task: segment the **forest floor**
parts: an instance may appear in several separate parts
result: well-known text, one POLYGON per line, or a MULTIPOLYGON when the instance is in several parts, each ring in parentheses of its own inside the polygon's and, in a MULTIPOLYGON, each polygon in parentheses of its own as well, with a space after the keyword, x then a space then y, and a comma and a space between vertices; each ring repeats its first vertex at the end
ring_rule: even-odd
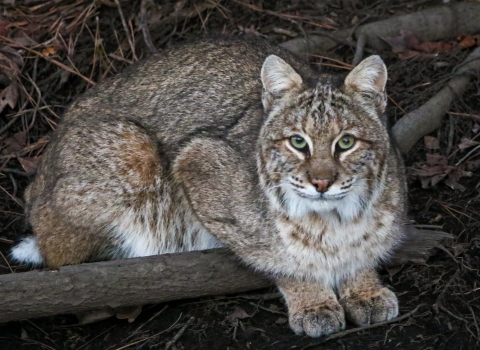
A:
MULTIPOLYGON (((480 348, 480 175, 480 154, 475 139, 480 133, 480 82, 477 77, 452 107, 439 130, 417 144, 405 158, 409 176, 409 219, 414 224, 451 233, 455 238, 438 247, 428 261, 408 264, 397 269, 382 272, 383 280, 399 295, 401 315, 423 304, 414 315, 400 322, 353 333, 319 344, 319 340, 293 335, 288 325, 285 306, 275 290, 262 290, 240 295, 218 296, 146 306, 133 323, 114 318, 79 326, 76 316, 66 315, 0 324, 0 349, 69 349, 73 350, 114 349, 465 349, 480 348)), ((23 192, 30 181, 42 152, 66 107, 74 98, 96 83, 106 79, 131 64, 149 55, 148 41, 161 52, 175 43, 207 34, 258 35, 276 43, 305 35, 319 28, 332 31, 441 5, 442 1, 412 1, 406 0, 370 2, 366 0, 311 1, 185 0, 168 2, 120 1, 121 15, 116 1, 57 0, 53 1, 24 0, 5 5, 0 16, 0 167, 0 274, 21 273, 26 268, 10 264, 8 253, 16 238, 31 233, 24 220, 23 192), (150 39, 140 30, 142 23, 147 23, 150 39)), ((388 92, 390 100, 387 115, 392 124, 406 112, 417 108, 442 88, 454 69, 473 50, 455 45, 439 53, 418 52, 406 60, 390 50, 378 52, 386 62, 389 71, 388 92)), ((340 45, 322 56, 306 57, 324 72, 346 73, 354 55, 354 48, 340 45)), ((456 37, 445 38, 445 42, 460 42, 456 37)))

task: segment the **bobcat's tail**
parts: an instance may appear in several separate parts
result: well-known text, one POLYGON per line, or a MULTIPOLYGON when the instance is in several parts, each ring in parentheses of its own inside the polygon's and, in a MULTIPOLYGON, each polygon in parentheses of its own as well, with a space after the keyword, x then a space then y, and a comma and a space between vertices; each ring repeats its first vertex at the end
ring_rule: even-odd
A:
POLYGON ((32 236, 22 239, 16 246, 12 248, 11 253, 11 258, 15 261, 23 264, 36 265, 41 265, 44 260, 41 254, 37 244, 37 237, 32 236))

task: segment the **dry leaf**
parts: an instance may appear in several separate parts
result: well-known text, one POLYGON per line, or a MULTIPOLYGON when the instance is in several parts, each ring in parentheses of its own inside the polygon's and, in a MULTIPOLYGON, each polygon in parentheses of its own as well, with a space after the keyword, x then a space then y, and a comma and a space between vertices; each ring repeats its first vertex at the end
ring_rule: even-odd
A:
POLYGON ((23 67, 24 61, 23 57, 19 51, 12 48, 13 47, 7 46, 0 46, 0 52, 4 55, 10 60, 14 63, 14 65, 20 68, 23 67))
POLYGON ((444 174, 438 174, 440 175, 436 175, 431 178, 431 182, 430 183, 431 187, 435 186, 436 185, 441 181, 448 175, 444 174))
POLYGON ((430 54, 444 52, 450 52, 452 48, 452 44, 443 42, 435 42, 423 41, 418 38, 411 32, 407 30, 400 30, 400 35, 396 37, 383 37, 382 39, 389 44, 392 48, 393 52, 398 54, 401 59, 411 58, 420 54, 430 54))
POLYGON ((28 339, 28 335, 26 330, 23 328, 21 328, 21 337, 19 337, 23 340, 24 340, 28 339))
POLYGON ((465 166, 463 165, 456 167, 447 165, 448 161, 447 157, 437 154, 427 154, 427 163, 418 168, 412 168, 410 174, 419 179, 422 185, 422 188, 427 188, 432 187, 443 181, 444 181, 446 185, 453 189, 457 189, 464 191, 465 187, 458 183, 458 181, 462 176, 466 176, 469 172, 464 172, 465 166))
POLYGON ((423 168, 417 169, 413 169, 412 172, 413 175, 421 177, 432 177, 438 175, 445 174, 447 170, 448 166, 439 165, 433 166, 429 166, 425 165, 421 167, 423 168))
POLYGON ((142 306, 133 306, 129 307, 119 307, 115 308, 116 313, 116 317, 119 319, 127 319, 129 323, 130 323, 134 322, 137 317, 141 314, 142 310, 142 306))
POLYGON ((47 57, 53 55, 55 55, 57 53, 57 49, 54 47, 48 47, 42 50, 42 54, 47 57))
POLYGON ((466 170, 470 171, 474 171, 479 168, 480 168, 480 159, 476 159, 476 160, 467 161, 466 164, 466 170))
POLYGON ((480 131, 480 125, 476 123, 475 123, 472 128, 472 132, 476 134, 477 133, 480 131))
POLYGON ((0 18, 0 36, 7 37, 8 35, 10 23, 2 18, 0 18))
MULTIPOLYGON (((31 22, 26 25, 22 25, 22 26, 21 30, 27 34, 31 39, 37 42, 40 41, 41 37, 45 35, 48 31, 47 27, 43 26, 40 24, 36 22, 31 22)), ((63 33, 62 33, 62 28, 60 34, 65 34, 63 33)))
POLYGON ((445 165, 445 167, 448 163, 448 159, 446 156, 436 153, 434 154, 426 154, 427 162, 427 164, 432 166, 437 165, 445 165))
POLYGON ((396 53, 405 52, 409 50, 413 45, 415 45, 418 40, 411 32, 402 30, 400 32, 400 36, 394 37, 382 37, 382 39, 390 45, 392 49, 392 52, 396 53))
POLYGON ((466 188, 462 185, 459 183, 453 178, 448 177, 446 181, 445 179, 445 184, 450 187, 450 188, 459 190, 462 192, 464 192, 466 188))
POLYGON ((420 52, 427 53, 435 53, 450 52, 452 49, 452 44, 443 42, 421 42, 414 47, 412 48, 420 52))
POLYGON ((2 73, 9 78, 10 81, 14 80, 19 74, 20 72, 20 68, 11 58, 4 54, 4 53, 0 52, 0 72, 2 73))
POLYGON ((18 87, 17 85, 12 83, 0 93, 0 114, 8 104, 12 110, 16 105, 18 98, 19 94, 18 91, 18 87))
POLYGON ((470 48, 474 46, 480 46, 480 34, 474 35, 467 35, 463 34, 458 37, 457 38, 457 42, 459 46, 463 49, 466 48, 470 48))
POLYGON ((30 174, 35 173, 38 168, 40 160, 41 160, 41 156, 37 156, 39 157, 18 157, 18 160, 22 166, 26 173, 30 174))
POLYGON ((462 150, 465 149, 475 146, 479 144, 480 144, 479 142, 468 139, 462 139, 460 144, 458 144, 458 148, 462 150))
POLYGON ((3 142, 5 146, 5 149, 1 152, 4 154, 9 154, 21 151, 26 145, 26 133, 25 131, 21 131, 4 140, 3 142))
POLYGON ((424 144, 427 149, 431 150, 435 149, 439 149, 439 142, 437 138, 430 136, 425 136, 424 139, 424 144))
POLYGON ((98 310, 93 310, 80 313, 77 313, 76 316, 78 319, 80 325, 84 325, 104 320, 111 317, 111 316, 115 315, 115 311, 111 309, 96 309, 98 310))
POLYGON ((31 47, 39 44, 22 30, 17 30, 12 36, 12 38, 15 42, 17 44, 26 47, 31 47))
POLYGON ((251 317, 251 316, 246 313, 243 309, 239 307, 235 307, 235 309, 232 314, 231 314, 227 316, 227 320, 231 321, 232 322, 236 321, 238 319, 243 319, 251 317))

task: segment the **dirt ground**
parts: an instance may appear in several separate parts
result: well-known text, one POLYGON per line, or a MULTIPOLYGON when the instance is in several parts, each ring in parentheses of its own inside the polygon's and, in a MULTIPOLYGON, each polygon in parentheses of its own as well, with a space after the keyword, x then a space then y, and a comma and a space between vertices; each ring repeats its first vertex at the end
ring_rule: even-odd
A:
MULTIPOLYGON (((480 155, 475 138, 480 132, 480 84, 477 76, 462 97, 456 100, 440 129, 418 143, 405 159, 409 174, 410 219, 413 224, 452 233, 454 237, 435 250, 428 261, 382 272, 383 280, 399 295, 401 315, 420 307, 413 315, 399 322, 351 333, 326 342, 294 335, 289 329, 284 305, 275 290, 262 290, 243 295, 221 296, 146 306, 133 323, 113 318, 87 325, 79 325, 76 316, 66 315, 0 324, 0 349, 68 349, 75 350, 112 349, 471 349, 480 348, 480 216, 479 177, 480 155), (432 161, 433 157, 446 163, 440 172, 432 161), (446 170, 446 165, 456 167, 453 176, 446 170)), ((0 274, 25 272, 25 267, 9 264, 8 253, 16 238, 31 233, 24 221, 22 197, 44 147, 67 105, 80 93, 149 54, 148 43, 160 51, 179 41, 214 33, 258 35, 278 43, 322 29, 332 31, 440 5, 443 1, 376 1, 358 0, 302 1, 270 1, 210 0, 158 2, 120 1, 122 17, 115 1, 58 0, 54 1, 25 0, 21 1, 4 1, 0 23, 0 92, 10 86, 11 92, 0 97, 0 274), (149 31, 140 30, 146 22, 149 31)), ((405 113, 421 105, 442 88, 454 69, 473 49, 456 47, 440 53, 421 53, 410 59, 401 59, 390 50, 380 52, 389 69, 388 93, 390 101, 387 114, 392 124, 405 113)), ((354 48, 339 44, 335 50, 308 59, 323 71, 344 72, 354 55, 354 48)))

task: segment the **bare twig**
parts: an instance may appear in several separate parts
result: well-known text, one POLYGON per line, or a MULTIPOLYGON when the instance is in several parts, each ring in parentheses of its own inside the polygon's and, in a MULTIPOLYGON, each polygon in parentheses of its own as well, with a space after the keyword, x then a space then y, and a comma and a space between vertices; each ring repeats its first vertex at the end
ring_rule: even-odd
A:
POLYGON ((150 32, 147 23, 146 19, 147 9, 152 3, 152 0, 142 0, 141 4, 140 15, 140 21, 139 28, 142 32, 145 44, 150 51, 150 52, 154 53, 157 51, 151 40, 150 32))
POLYGON ((460 165, 464 161, 469 158, 471 154, 475 152, 479 149, 480 149, 480 145, 478 145, 471 150, 454 165, 456 166, 460 165))
POLYGON ((271 313, 278 314, 285 316, 288 316, 288 313, 281 311, 276 310, 259 305, 252 302, 250 302, 250 304, 263 310, 267 311, 271 313))
POLYGON ((439 306, 438 304, 438 308, 449 315, 450 316, 456 319, 465 323, 465 328, 475 339, 480 340, 471 330, 468 326, 470 323, 470 322, 463 318, 454 314, 454 313, 448 310, 447 308, 440 304, 439 306))
POLYGON ((135 47, 133 39, 131 37, 130 32, 125 19, 119 0, 115 0, 116 5, 117 5, 122 24, 124 28, 127 39, 131 49, 132 55, 134 61, 138 61, 138 59, 136 56, 135 51, 135 47))
POLYGON ((13 191, 13 197, 17 197, 18 190, 18 186, 16 181, 13 175, 11 174, 13 173, 10 173, 8 174, 10 179, 12 183, 13 191))
POLYGON ((50 62, 71 73, 76 75, 88 82, 90 84, 95 86, 95 82, 81 74, 81 73, 74 69, 69 67, 62 63, 48 56, 43 55, 42 53, 17 43, 13 40, 7 37, 1 36, 0 35, 0 39, 8 42, 11 46, 20 48, 29 52, 33 53, 38 56, 41 57, 50 62))
POLYGON ((79 350, 85 347, 96 339, 97 339, 104 334, 108 332, 117 326, 118 325, 115 325, 111 327, 97 335, 91 339, 87 342, 75 349, 78 350, 79 350))
POLYGON ((170 349, 178 340, 183 334, 188 327, 195 321, 195 319, 194 317, 190 317, 190 318, 185 324, 177 333, 173 338, 173 339, 166 344, 165 349, 166 350, 170 349))
POLYGON ((17 121, 20 116, 21 115, 16 115, 18 116, 14 116, 5 126, 0 129, 0 135, 1 135, 5 132, 17 121))
POLYGON ((427 304, 420 304, 411 311, 401 316, 385 321, 373 324, 366 326, 354 328, 339 332, 335 333, 324 338, 317 342, 307 345, 300 350, 303 350, 311 348, 329 341, 335 339, 341 338, 347 335, 358 332, 383 326, 389 324, 398 322, 411 317, 422 307, 427 304))
POLYGON ((291 21, 292 20, 299 20, 307 24, 326 29, 332 30, 337 29, 330 25, 323 23, 313 22, 306 18, 298 15, 278 13, 270 10, 263 9, 255 5, 251 4, 238 0, 233 1, 237 3, 252 10, 259 12, 264 13, 275 16, 282 19, 291 21))
POLYGON ((132 338, 135 334, 136 334, 147 324, 164 312, 168 307, 168 305, 165 305, 162 309, 155 314, 148 320, 141 325, 125 339, 125 342, 132 338))
POLYGON ((363 59, 365 45, 366 43, 366 36, 363 32, 359 37, 357 41, 356 49, 353 60, 352 61, 352 65, 355 66, 363 59))
POLYGON ((477 340, 479 340, 480 338, 480 330, 476 317, 475 313, 471 305, 468 305, 468 307, 472 315, 474 322, 475 327, 477 331, 477 340))
POLYGON ((449 111, 448 113, 455 116, 466 117, 472 118, 476 120, 480 121, 480 115, 473 114, 469 113, 463 113, 453 112, 449 111))
POLYGON ((148 337, 143 338, 134 342, 130 343, 115 349, 116 350, 122 350, 130 347, 139 343, 141 343, 153 338, 158 337, 158 336, 171 330, 178 322, 181 319, 182 315, 181 313, 179 317, 179 318, 170 326, 166 329, 160 332, 148 337))
POLYGON ((451 152, 453 144, 454 132, 455 125, 453 116, 450 113, 449 115, 449 129, 448 142, 446 152, 446 153, 448 156, 451 152))
POLYGON ((11 266, 6 258, 2 252, 0 250, 0 254, 7 265, 7 266, 9 269, 11 273, 15 273, 14 272, 11 266))

